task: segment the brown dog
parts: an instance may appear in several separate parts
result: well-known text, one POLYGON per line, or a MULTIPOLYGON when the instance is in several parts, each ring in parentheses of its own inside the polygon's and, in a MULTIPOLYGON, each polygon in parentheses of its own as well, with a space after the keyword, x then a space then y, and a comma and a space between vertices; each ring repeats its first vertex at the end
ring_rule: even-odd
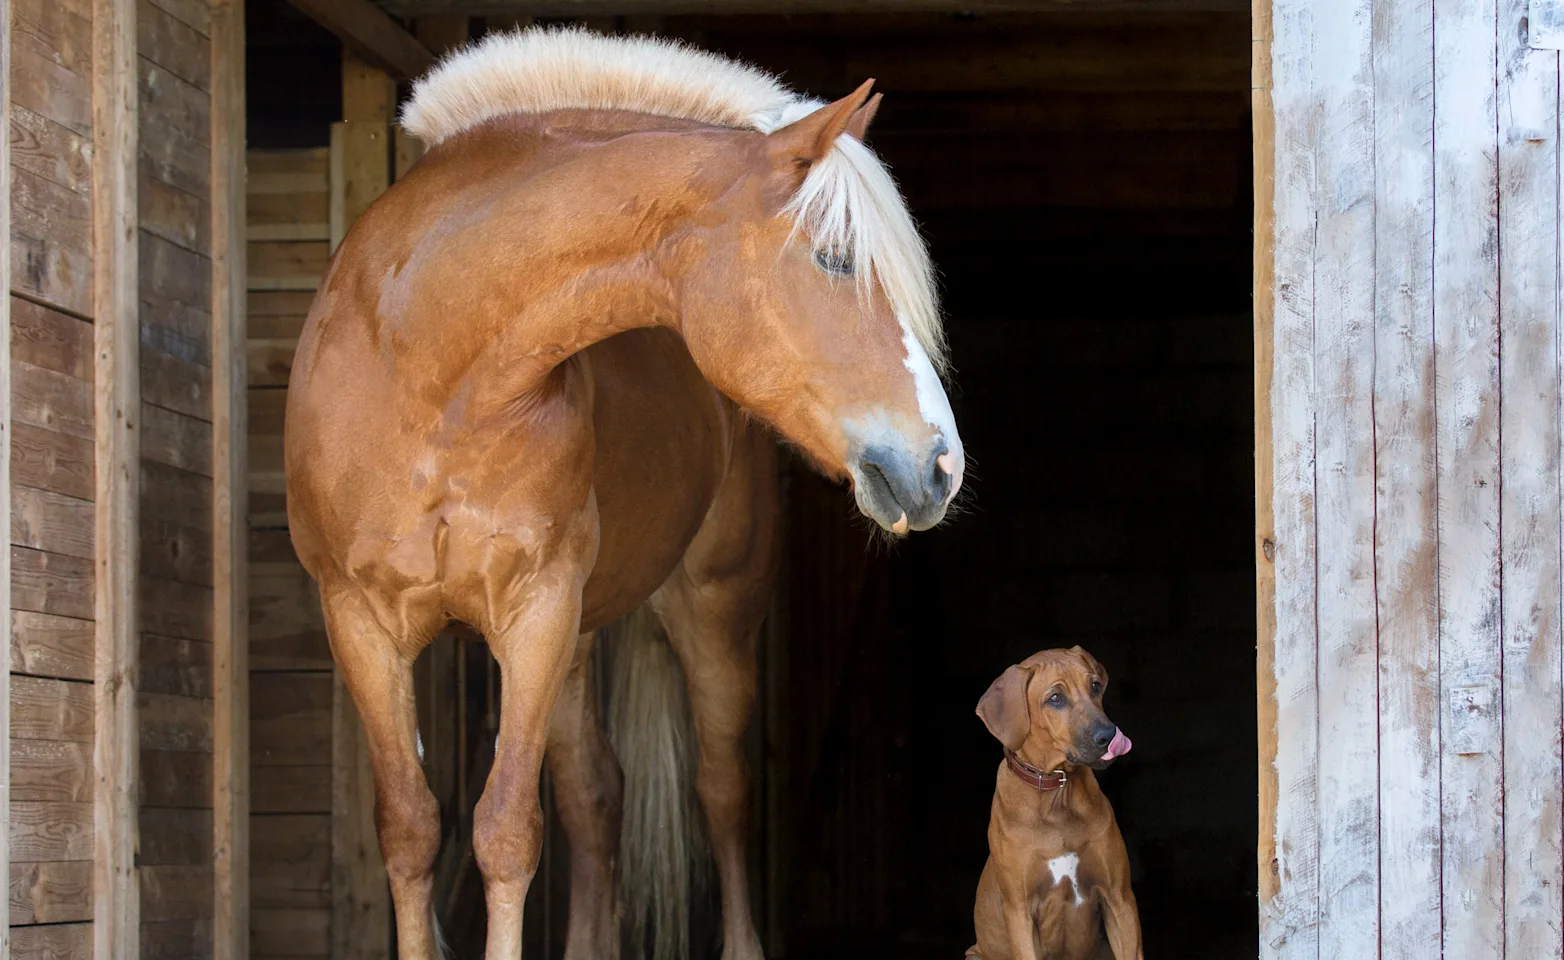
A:
POLYGON ((981 698, 976 712, 1007 752, 999 767, 988 836, 991 853, 979 883, 974 915, 978 943, 966 953, 969 960, 1085 960, 1104 956, 1103 929, 1114 960, 1142 960, 1140 921, 1130 882, 1126 849, 1112 810, 1092 774, 1130 750, 1131 743, 1104 714, 1100 701, 1109 681, 1106 671, 1091 655, 1078 647, 1043 651, 1006 670, 981 698))

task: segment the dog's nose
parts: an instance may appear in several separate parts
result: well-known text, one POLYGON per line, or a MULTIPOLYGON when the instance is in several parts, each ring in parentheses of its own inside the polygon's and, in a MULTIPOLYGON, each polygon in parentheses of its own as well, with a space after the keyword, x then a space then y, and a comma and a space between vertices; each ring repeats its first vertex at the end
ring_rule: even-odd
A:
POLYGON ((1117 727, 1111 723, 1102 723, 1095 726, 1092 732, 1092 742, 1097 748, 1105 749, 1111 744, 1117 731, 1117 727))

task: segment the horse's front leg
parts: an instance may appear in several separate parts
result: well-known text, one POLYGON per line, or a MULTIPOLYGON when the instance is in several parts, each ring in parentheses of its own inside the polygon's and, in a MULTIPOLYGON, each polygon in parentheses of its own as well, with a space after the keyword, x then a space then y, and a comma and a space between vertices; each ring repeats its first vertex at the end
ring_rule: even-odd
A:
POLYGON ((562 563, 529 576, 512 613, 496 616, 487 637, 502 674, 500 723, 492 769, 474 813, 473 851, 484 880, 488 917, 485 960, 517 960, 521 957, 523 909, 527 891, 539 861, 544 825, 539 800, 539 775, 547 743, 550 715, 572 661, 580 623, 582 573, 578 566, 562 563))

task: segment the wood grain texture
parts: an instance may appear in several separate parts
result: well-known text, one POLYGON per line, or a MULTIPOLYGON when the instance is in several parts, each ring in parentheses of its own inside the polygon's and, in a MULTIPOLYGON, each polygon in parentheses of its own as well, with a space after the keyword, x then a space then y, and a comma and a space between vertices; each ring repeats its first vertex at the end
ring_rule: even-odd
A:
POLYGON ((10 931, 10 956, 18 960, 88 960, 91 955, 91 925, 84 923, 73 923, 42 926, 20 927, 10 931))
POLYGON ((1314 179, 1311 130, 1314 26, 1312 4, 1280 0, 1272 4, 1272 102, 1276 150, 1274 155, 1273 362, 1270 374, 1275 584, 1273 661, 1278 749, 1275 761, 1277 792, 1274 831, 1276 890, 1261 902, 1260 943, 1262 957, 1280 959, 1319 957, 1318 745, 1320 708, 1317 674, 1319 629, 1316 619, 1315 457, 1316 445, 1314 395, 1315 287, 1314 179))
POLYGON ((90 500, 94 493, 94 471, 93 446, 90 441, 19 422, 12 422, 9 475, 12 483, 29 486, 69 496, 90 500))
POLYGON ((93 847, 93 804, 89 802, 13 801, 9 805, 9 854, 11 863, 91 860, 93 847))
POLYGON ((1560 957, 1561 903, 1557 894, 1561 862, 1560 755, 1560 428, 1558 281, 1558 53, 1526 47, 1526 3, 1502 0, 1498 6, 1498 142, 1499 306, 1501 443, 1500 447, 1503 670, 1503 755, 1505 956, 1545 959, 1560 957))
POLYGON ((139 298, 140 265, 137 223, 138 104, 135 0, 93 0, 93 165, 95 389, 96 541, 94 616, 97 626, 95 641, 95 846, 91 890, 95 956, 135 957, 142 914, 136 862, 137 843, 138 761, 136 687, 138 649, 137 566, 140 389, 139 376, 139 298))
POLYGON ((13 486, 11 492, 11 542, 16 545, 71 557, 90 559, 94 556, 94 504, 89 501, 23 486, 13 486))
POLYGON ((94 674, 94 626, 91 621, 26 611, 12 611, 10 615, 10 672, 63 679, 90 681, 94 674))
POLYGON ((212 90, 214 113, 211 174, 213 295, 211 422, 213 426, 211 555, 214 593, 212 680, 214 743, 212 763, 214 880, 213 951, 215 960, 244 960, 248 955, 252 904, 250 750, 248 525, 245 517, 247 480, 246 439, 248 429, 246 292, 247 288, 244 13, 243 0, 232 0, 212 6, 212 90))
MULTIPOLYGON (((46 148, 51 141, 79 145, 81 138, 58 129, 44 118, 13 106, 12 57, 13 33, 11 3, 0 14, 0 112, 0 329, 14 330, 13 301, 11 294, 11 219, 10 207, 13 148, 18 147, 23 164, 30 155, 50 158, 32 169, 46 176, 52 173, 55 181, 76 179, 67 185, 80 189, 83 167, 79 150, 46 148), (28 117, 17 127, 21 135, 13 140, 13 118, 28 117), (37 146, 29 151, 29 142, 37 146)), ((0 818, 0 827, 8 837, 13 829, 9 817, 9 805, 17 795, 11 745, 11 673, 17 662, 15 646, 18 634, 13 625, 8 643, 0 644, 0 728, 8 732, 0 746, 0 818)), ((11 337, 8 332, 0 346, 0 511, 8 511, 13 482, 14 426, 11 414, 11 337)), ((49 950, 18 942, 11 930, 9 899, 0 909, 0 957, 48 957, 49 950)), ((0 614, 11 609, 10 550, 0 557, 0 614)), ((9 850, 0 853, 0 866, 9 878, 11 862, 9 850)), ((4 516, 5 529, 10 529, 10 517, 4 516)))
POLYGON ((9 745, 11 760, 11 792, 14 801, 91 802, 94 778, 91 763, 91 743, 10 738, 9 745))
POLYGON ((1504 833, 1502 703, 1500 518, 1499 267, 1495 3, 1490 0, 1435 0, 1434 161, 1436 169, 1433 236, 1438 449, 1440 646, 1442 947, 1445 956, 1495 960, 1503 956, 1504 833))
MULTIPOLYGON (((12 925, 68 923, 94 920, 93 862, 88 860, 59 862, 11 863, 9 871, 9 910, 12 925)), ((92 924, 94 936, 99 935, 96 921, 92 924)))
POLYGON ((95 581, 92 561, 13 546, 10 550, 12 609, 84 619, 93 618, 95 581))

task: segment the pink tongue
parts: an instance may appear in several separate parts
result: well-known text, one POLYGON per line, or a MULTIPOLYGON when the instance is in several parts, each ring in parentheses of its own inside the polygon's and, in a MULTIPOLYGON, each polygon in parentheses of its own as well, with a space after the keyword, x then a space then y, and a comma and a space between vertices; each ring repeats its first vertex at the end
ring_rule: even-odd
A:
POLYGON ((1123 734, 1121 730, 1116 728, 1114 737, 1101 759, 1105 761, 1114 759, 1130 752, 1132 745, 1131 740, 1123 734))

